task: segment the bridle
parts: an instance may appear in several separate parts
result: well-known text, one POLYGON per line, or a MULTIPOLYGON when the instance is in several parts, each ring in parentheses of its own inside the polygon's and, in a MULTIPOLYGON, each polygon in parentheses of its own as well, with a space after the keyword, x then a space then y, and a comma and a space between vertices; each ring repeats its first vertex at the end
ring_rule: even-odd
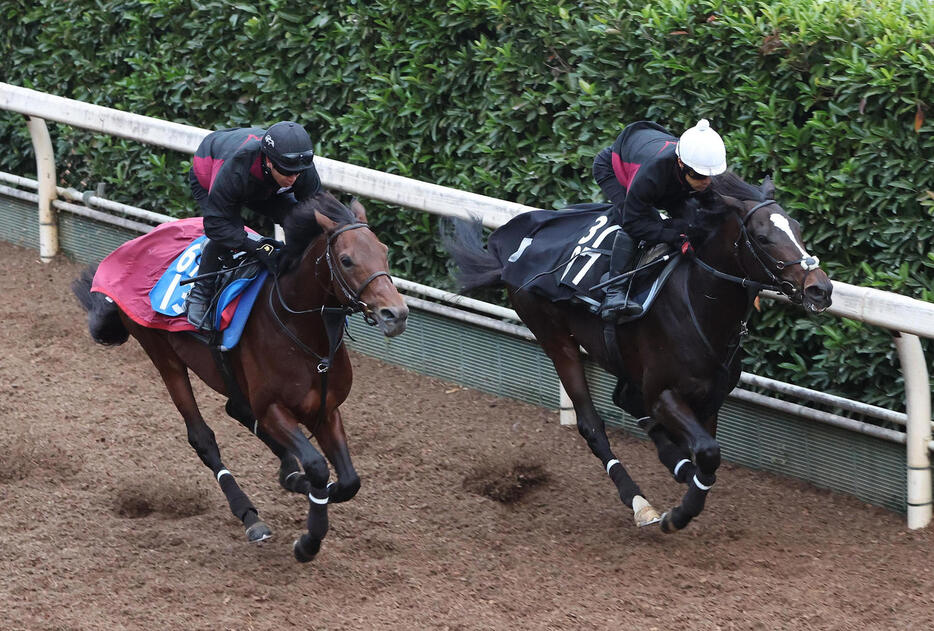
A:
MULTIPOLYGON (((745 314, 733 339, 729 345, 727 360, 718 366, 723 376, 729 373, 729 368, 742 343, 742 338, 748 334, 748 321, 752 314, 755 298, 761 290, 775 291, 786 295, 793 303, 800 304, 803 300, 803 290, 800 290, 790 281, 779 278, 772 270, 781 271, 792 265, 800 264, 805 270, 805 281, 808 274, 819 268, 819 258, 811 256, 806 256, 799 259, 786 261, 777 259, 770 254, 750 236, 748 223, 758 210, 773 204, 777 204, 776 200, 767 199, 756 204, 743 215, 736 208, 732 209, 739 226, 739 233, 733 244, 733 256, 745 276, 735 276, 718 270, 695 256, 691 258, 697 265, 716 277, 739 285, 747 290, 747 305, 745 314), (741 244, 751 255, 772 283, 764 283, 752 280, 741 258, 741 244)), ((694 327, 711 356, 719 359, 719 355, 705 334, 698 320, 687 291, 685 292, 687 308, 694 327)))
MULTIPOLYGON (((391 277, 387 271, 377 271, 372 274, 355 290, 334 260, 333 251, 333 246, 338 236, 351 230, 370 227, 366 223, 358 222, 343 226, 336 230, 328 236, 323 256, 327 263, 332 282, 336 282, 346 302, 340 307, 327 307, 323 305, 302 310, 292 309, 285 301, 280 289, 278 274, 274 278, 275 292, 281 307, 287 312, 293 315, 300 315, 317 312, 338 311, 345 315, 350 315, 358 312, 362 313, 365 321, 372 326, 377 324, 368 305, 360 299, 363 293, 373 281, 382 276, 391 277)), ((283 330, 305 351, 317 355, 295 337, 281 320, 272 305, 272 292, 270 292, 270 307, 276 321, 283 330)))
POLYGON ((736 209, 732 209, 739 227, 739 233, 733 244, 733 256, 744 273, 743 278, 722 272, 694 256, 694 261, 701 267, 716 277, 733 282, 754 291, 769 290, 785 294, 794 304, 800 304, 803 299, 802 292, 790 281, 778 277, 772 269, 780 271, 799 263, 805 270, 805 281, 808 274, 819 268, 820 260, 813 256, 805 256, 795 260, 778 260, 770 254, 754 239, 750 237, 748 223, 758 210, 773 204, 778 204, 775 200, 767 199, 756 204, 743 215, 736 209), (750 280, 750 275, 741 258, 741 244, 750 254, 770 281, 766 283, 750 280))
POLYGON ((355 292, 341 270, 340 265, 335 265, 332 253, 332 246, 338 236, 345 232, 361 228, 369 228, 368 224, 360 222, 346 225, 334 231, 328 238, 324 256, 328 264, 332 279, 336 281, 348 302, 350 313, 361 312, 367 324, 372 326, 378 323, 372 316, 368 305, 359 299, 362 294, 374 280, 382 276, 391 277, 387 271, 378 271, 371 274, 355 292))
MULTIPOLYGON (((802 292, 790 281, 777 277, 772 268, 781 271, 798 263, 805 271, 805 282, 808 274, 819 268, 820 262, 818 258, 813 256, 804 256, 798 259, 785 261, 777 259, 770 254, 756 241, 748 236, 748 223, 758 210, 777 202, 771 199, 760 202, 751 208, 739 222, 740 230, 740 235, 734 243, 734 249, 738 263, 743 268, 742 262, 739 258, 739 242, 741 238, 749 253, 753 255, 760 267, 774 284, 775 290, 787 296, 794 304, 800 304, 803 299, 802 292), (764 262, 763 257, 768 263, 764 262)), ((739 213, 734 214, 739 220, 739 213)))

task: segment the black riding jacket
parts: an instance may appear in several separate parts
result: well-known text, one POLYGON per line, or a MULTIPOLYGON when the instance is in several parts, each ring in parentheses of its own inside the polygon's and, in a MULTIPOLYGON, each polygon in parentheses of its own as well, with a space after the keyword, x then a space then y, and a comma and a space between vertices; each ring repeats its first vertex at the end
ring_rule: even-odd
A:
POLYGON ((626 126, 612 146, 612 167, 618 181, 626 190, 625 201, 617 204, 620 225, 635 241, 644 240, 649 244, 666 243, 680 244, 679 235, 694 230, 691 225, 697 205, 707 208, 714 208, 719 199, 709 186, 703 193, 694 191, 681 173, 675 151, 678 139, 656 123, 648 121, 639 121, 626 126), (671 218, 663 220, 657 209, 665 209, 671 218))
POLYGON ((244 205, 256 212, 270 217, 280 224, 293 206, 321 190, 320 180, 314 166, 300 174, 291 188, 280 188, 268 171, 263 168, 260 142, 265 130, 260 128, 235 128, 215 131, 204 138, 194 155, 189 178, 193 196, 200 206, 204 221, 204 230, 207 237, 231 249, 241 250, 248 249, 241 210, 244 205))

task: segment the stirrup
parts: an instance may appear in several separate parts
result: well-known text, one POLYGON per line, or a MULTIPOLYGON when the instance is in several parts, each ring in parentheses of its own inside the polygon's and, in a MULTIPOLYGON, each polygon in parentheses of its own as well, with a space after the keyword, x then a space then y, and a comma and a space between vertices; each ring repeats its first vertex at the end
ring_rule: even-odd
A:
POLYGON ((210 311, 210 305, 197 304, 204 309, 199 318, 194 316, 191 311, 192 303, 186 304, 186 317, 189 323, 199 331, 205 332, 209 332, 214 328, 211 326, 210 311))
POLYGON ((602 308, 600 312, 601 318, 606 322, 614 322, 622 318, 628 317, 641 314, 643 309, 639 303, 628 302, 627 303, 609 308, 602 308))

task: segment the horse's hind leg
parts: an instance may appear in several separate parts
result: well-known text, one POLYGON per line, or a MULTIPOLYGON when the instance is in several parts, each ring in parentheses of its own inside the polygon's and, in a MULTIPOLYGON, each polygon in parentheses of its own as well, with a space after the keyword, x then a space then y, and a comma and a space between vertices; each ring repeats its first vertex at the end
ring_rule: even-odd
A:
POLYGON ((230 399, 225 406, 226 412, 259 438, 273 453, 280 461, 278 476, 280 486, 288 491, 304 495, 310 492, 310 486, 296 458, 289 452, 287 448, 273 438, 260 426, 251 409, 243 404, 230 399))
POLYGON ((186 423, 189 443, 202 461, 213 473, 228 502, 231 512, 243 523, 249 542, 263 541, 271 536, 271 531, 267 525, 259 519, 257 510, 246 495, 240 488, 234 477, 222 462, 214 433, 205 422, 196 403, 186 367, 177 356, 169 356, 166 348, 142 333, 138 335, 134 333, 160 373, 174 403, 186 423))
POLYGON ((617 488, 620 498, 625 505, 633 509, 637 526, 644 526, 658 522, 662 518, 644 497, 641 490, 611 450, 606 433, 604 421, 599 416, 593 404, 577 346, 570 336, 561 339, 557 336, 551 336, 537 336, 542 342, 543 349, 552 361, 560 379, 573 403, 577 418, 578 431, 583 436, 591 450, 601 461, 606 471, 617 488))

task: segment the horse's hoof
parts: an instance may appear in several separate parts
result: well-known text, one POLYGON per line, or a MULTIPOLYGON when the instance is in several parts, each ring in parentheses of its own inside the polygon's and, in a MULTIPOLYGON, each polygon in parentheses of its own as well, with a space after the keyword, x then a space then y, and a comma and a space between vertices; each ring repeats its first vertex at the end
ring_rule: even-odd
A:
POLYGON ((662 517, 654 507, 648 506, 634 515, 635 524, 639 527, 645 527, 662 521, 662 517))
POLYGON ((662 521, 662 517, 655 508, 650 505, 647 505, 635 513, 634 514, 634 519, 637 526, 642 527, 648 526, 662 521))
POLYGON ((303 563, 307 563, 314 559, 320 548, 321 544, 321 540, 312 540, 307 534, 295 540, 293 544, 293 553, 297 561, 303 563))
POLYGON ((266 540, 272 537, 271 529, 262 521, 257 521, 248 528, 246 530, 246 534, 248 542, 253 543, 258 543, 266 540))
POLYGON ((670 510, 661 515, 660 528, 663 532, 667 534, 671 534, 677 531, 678 529, 674 527, 671 521, 671 515, 670 510))
POLYGON ((632 507, 634 511, 634 521, 638 527, 644 527, 659 522, 662 518, 657 511, 645 498, 640 495, 636 495, 632 501, 632 507))

